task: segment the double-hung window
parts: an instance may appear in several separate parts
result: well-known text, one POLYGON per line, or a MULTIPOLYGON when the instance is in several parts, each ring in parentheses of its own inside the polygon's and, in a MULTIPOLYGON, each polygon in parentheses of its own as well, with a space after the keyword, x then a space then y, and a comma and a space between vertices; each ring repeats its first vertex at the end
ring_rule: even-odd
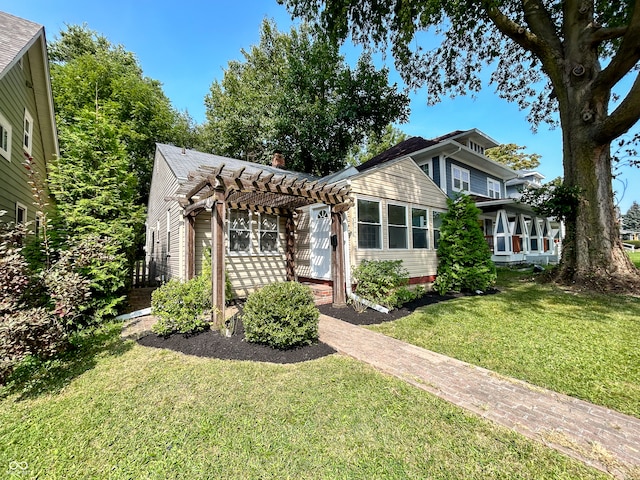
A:
POLYGON ((452 189, 455 191, 459 191, 468 192, 470 189, 470 172, 467 170, 459 167, 455 165, 452 165, 452 189))
POLYGON ((12 130, 10 124, 4 116, 0 112, 0 155, 4 157, 6 160, 10 161, 11 157, 11 140, 12 130))
POLYGON ((487 181, 488 198, 492 198, 497 199, 501 198, 501 193, 500 182, 496 180, 489 178, 487 181))
POLYGON ((276 215, 268 214, 261 214, 259 224, 260 252, 263 253, 278 253, 278 218, 276 215))
POLYGON ((412 247, 415 249, 427 249, 429 245, 428 236, 428 218, 426 209, 418 208, 411 208, 412 226, 412 247))
POLYGON ((400 205, 388 204, 387 207, 388 231, 388 237, 389 249, 404 249, 408 248, 407 207, 400 205))
POLYGON ((16 203, 15 223, 18 224, 22 224, 26 223, 27 219, 27 207, 20 203, 16 203))
POLYGON ((358 199, 357 204, 358 238, 358 248, 363 249, 381 249, 382 245, 381 238, 381 223, 380 202, 360 199, 358 199))
POLYGON ((32 154, 33 132, 33 119, 29 112, 25 108, 24 121, 24 128, 23 145, 24 149, 28 154, 32 154))
POLYGON ((233 253, 249 253, 251 245, 251 219, 250 212, 241 210, 230 210, 229 215, 229 251, 233 253))
POLYGON ((444 212, 437 211, 433 211, 432 219, 433 217, 432 226, 433 230, 434 240, 433 248, 437 250, 439 245, 440 233, 440 229, 442 222, 442 217, 444 214, 444 212))

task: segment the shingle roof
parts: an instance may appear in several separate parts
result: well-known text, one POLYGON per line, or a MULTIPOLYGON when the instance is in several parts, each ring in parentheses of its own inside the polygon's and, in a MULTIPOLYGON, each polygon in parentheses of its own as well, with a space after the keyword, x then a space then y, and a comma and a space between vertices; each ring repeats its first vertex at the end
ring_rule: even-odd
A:
POLYGON ((0 76, 14 64, 30 46, 39 33, 43 28, 42 26, 27 20, 12 15, 4 12, 0 12, 0 76))
POLYGON ((193 150, 185 149, 183 155, 183 149, 172 145, 162 144, 157 144, 158 149, 179 181, 183 182, 187 180, 189 173, 196 172, 201 166, 217 167, 223 163, 227 169, 238 170, 244 167, 247 174, 255 173, 260 170, 272 173, 280 174, 285 173, 288 175, 315 181, 318 177, 304 173, 287 171, 270 166, 201 152, 193 150))

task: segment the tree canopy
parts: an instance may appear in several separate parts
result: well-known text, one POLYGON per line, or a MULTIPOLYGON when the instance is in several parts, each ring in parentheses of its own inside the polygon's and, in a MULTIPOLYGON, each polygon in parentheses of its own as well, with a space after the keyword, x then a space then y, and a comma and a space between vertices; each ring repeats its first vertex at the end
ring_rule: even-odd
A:
POLYGON ((540 165, 540 155, 533 153, 527 153, 523 151, 527 148, 524 146, 519 146, 513 143, 503 144, 485 151, 485 155, 495 161, 503 164, 515 170, 532 170, 536 168, 540 165))
POLYGON ((626 214, 622 216, 622 220, 623 228, 629 230, 633 231, 638 232, 640 231, 640 206, 638 202, 634 201, 631 206, 628 210, 626 214))
POLYGON ((214 81, 205 100, 207 121, 203 127, 207 149, 216 153, 258 162, 268 162, 274 151, 280 151, 286 158, 286 168, 321 175, 341 169, 351 147, 360 143, 369 135, 380 135, 390 122, 406 120, 408 112, 408 97, 398 92, 395 85, 389 85, 387 69, 377 71, 368 55, 361 57, 355 68, 348 67, 337 45, 319 34, 309 25, 291 29, 289 33, 280 33, 272 22, 265 20, 262 25, 259 44, 242 51, 243 61, 230 61, 221 81, 214 81))
POLYGON ((389 50, 404 81, 411 87, 427 86, 429 104, 445 96, 479 91, 482 87, 481 71, 489 64, 493 67, 491 79, 501 97, 529 110, 529 118, 535 127, 544 121, 561 124, 563 138, 564 185, 580 191, 579 203, 572 218, 567 219, 562 259, 557 279, 570 284, 579 284, 601 290, 611 289, 638 290, 640 274, 623 250, 619 238, 613 200, 611 142, 630 130, 640 118, 640 77, 637 70, 640 57, 640 11, 635 1, 608 2, 599 0, 531 0, 524 2, 513 0, 472 0, 461 2, 438 0, 376 2, 356 0, 281 0, 294 15, 320 24, 331 38, 338 40, 352 39, 358 43, 389 50), (434 33, 441 42, 433 49, 425 49, 426 33, 434 33), (629 77, 632 81, 626 92, 620 81, 629 77))
POLYGON ((353 146, 350 151, 347 157, 347 163, 351 165, 358 165, 366 161, 387 150, 408 138, 404 132, 390 124, 379 134, 372 133, 366 136, 362 142, 353 146))

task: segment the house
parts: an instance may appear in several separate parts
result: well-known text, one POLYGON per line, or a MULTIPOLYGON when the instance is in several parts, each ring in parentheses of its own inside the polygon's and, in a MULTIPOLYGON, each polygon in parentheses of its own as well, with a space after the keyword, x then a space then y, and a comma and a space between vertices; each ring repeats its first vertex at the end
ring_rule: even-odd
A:
POLYGON ((32 220, 37 226, 43 212, 36 211, 33 197, 24 165, 25 159, 31 157, 39 173, 44 176, 47 164, 59 154, 44 28, 40 25, 0 11, 0 97, 0 210, 7 212, 0 217, 0 221, 21 223, 32 220))
POLYGON ((282 155, 274 154, 274 162, 270 166, 159 144, 156 149, 146 224, 146 258, 155 279, 162 281, 174 278, 186 280, 200 273, 207 250, 211 249, 215 304, 219 308, 214 314, 217 319, 224 315, 224 278, 227 274, 236 296, 243 297, 263 285, 277 281, 293 280, 344 285, 333 289, 333 304, 344 305, 351 281, 350 269, 364 259, 402 259, 414 283, 434 280, 437 268, 436 245, 438 234, 432 223, 446 208, 446 194, 409 158, 399 158, 362 172, 353 167, 321 179, 306 174, 284 170, 282 155))
MULTIPOLYGON (((471 194, 482 213, 479 218, 487 241, 491 248, 493 261, 497 264, 534 263, 555 263, 559 260, 562 226, 552 219, 537 216, 529 205, 518 202, 522 186, 539 185, 543 176, 537 172, 525 171, 517 172, 485 156, 485 150, 498 146, 497 142, 477 129, 455 131, 437 138, 429 140, 419 137, 413 137, 406 140, 357 167, 361 173, 399 158, 411 158, 434 182, 447 196, 452 197, 459 193, 471 194)), ((434 218, 434 228, 438 220, 434 218)))

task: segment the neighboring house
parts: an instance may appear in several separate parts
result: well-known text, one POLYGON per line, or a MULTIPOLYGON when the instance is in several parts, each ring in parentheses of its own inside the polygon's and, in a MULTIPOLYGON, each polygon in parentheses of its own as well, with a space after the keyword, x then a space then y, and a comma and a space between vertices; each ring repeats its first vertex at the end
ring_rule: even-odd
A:
POLYGON ((471 195, 482 212, 479 218, 487 241, 492 249, 492 260, 498 264, 509 264, 525 262, 540 263, 557 263, 560 254, 561 226, 552 219, 538 217, 529 205, 518 202, 520 188, 529 185, 538 185, 543 176, 536 172, 517 172, 485 156, 485 150, 497 146, 497 142, 478 130, 474 129, 465 131, 456 131, 431 140, 415 136, 406 140, 357 167, 361 173, 399 158, 411 158, 450 198, 461 192, 471 195))
POLYGON ((7 212, 0 217, 0 221, 21 223, 32 220, 37 228, 42 214, 33 205, 34 200, 24 165, 27 156, 32 157, 40 175, 46 176, 46 164, 58 155, 58 147, 44 27, 0 11, 0 210, 7 212))

